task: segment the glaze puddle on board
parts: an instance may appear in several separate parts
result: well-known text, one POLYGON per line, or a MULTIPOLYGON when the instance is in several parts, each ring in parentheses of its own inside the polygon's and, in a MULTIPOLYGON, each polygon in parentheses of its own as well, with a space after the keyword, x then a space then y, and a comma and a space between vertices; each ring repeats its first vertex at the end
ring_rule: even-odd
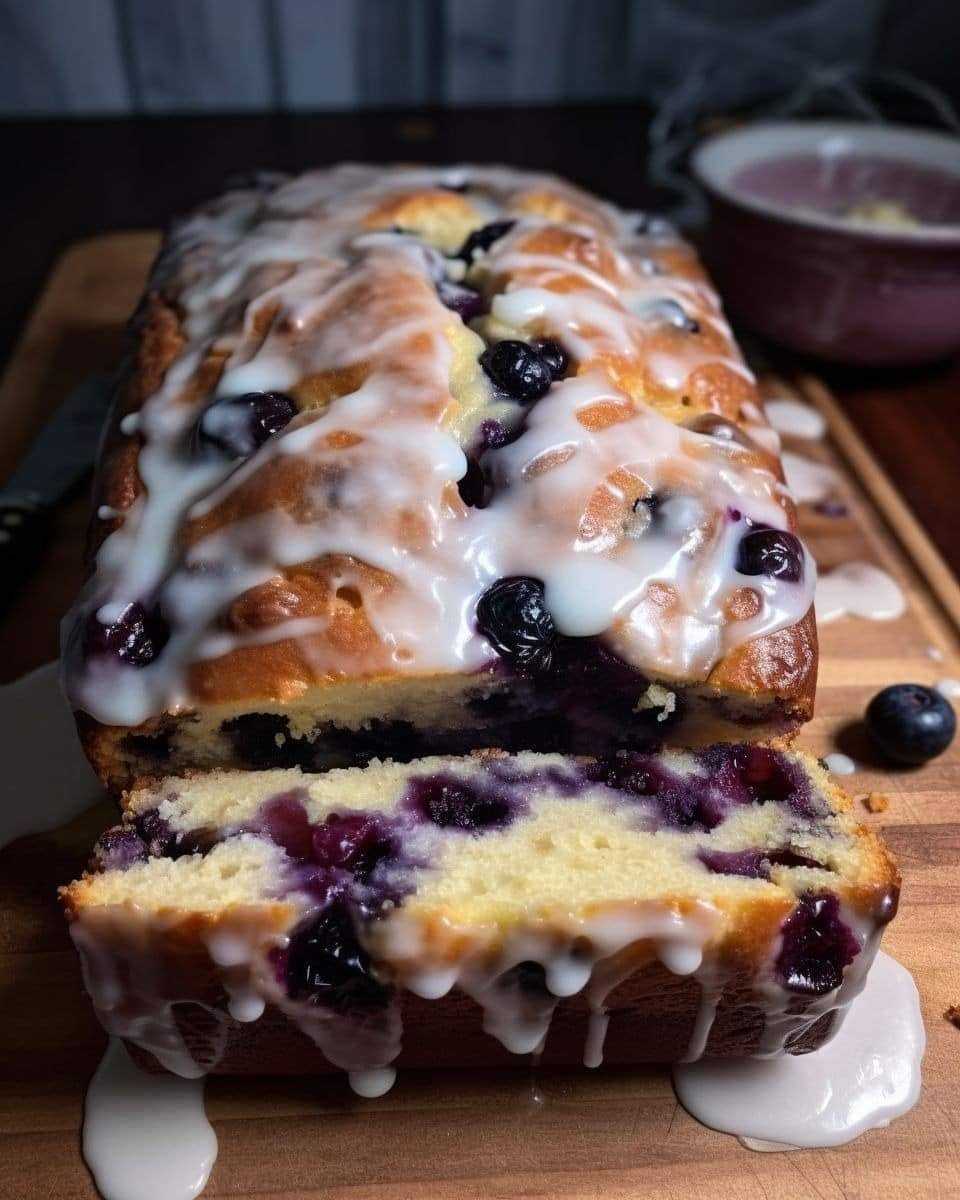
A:
POLYGON ((81 750, 72 715, 60 689, 58 663, 49 663, 11 684, 0 687, 0 724, 4 766, 3 778, 0 784, 0 847, 26 834, 44 832, 62 825, 102 798, 102 788, 81 750))
POLYGON ((89 1086, 84 1108, 83 1155, 104 1200, 191 1200, 204 1189, 217 1156, 217 1137, 205 1115, 203 1100, 204 1079, 186 1079, 170 1074, 152 1074, 138 1069, 119 1040, 113 1038, 89 1086))
POLYGON ((823 437, 826 431, 826 420, 818 410, 810 405, 787 398, 772 398, 765 401, 764 410, 769 423, 779 434, 809 440, 817 440, 823 437))
POLYGON ((823 625, 847 615, 880 621, 897 619, 905 611, 906 603, 902 590, 889 574, 876 566, 863 562, 851 562, 818 577, 815 602, 818 625, 823 625))
POLYGON ((856 772, 857 768, 856 762, 848 756, 842 753, 835 752, 825 756, 822 760, 827 770, 833 774, 838 775, 850 775, 856 772))
POLYGON ((764 1060, 708 1061, 676 1066, 673 1079, 679 1100, 691 1115, 708 1127, 749 1139, 783 1147, 818 1148, 841 1145, 908 1112, 919 1098, 925 1037, 916 987, 910 973, 882 950, 877 956, 860 996, 854 1001, 834 1039, 813 1054, 764 1060))
POLYGON ((839 478, 835 469, 831 467, 790 451, 784 451, 781 456, 786 482, 797 504, 807 503, 812 504, 827 499, 837 488, 839 478))

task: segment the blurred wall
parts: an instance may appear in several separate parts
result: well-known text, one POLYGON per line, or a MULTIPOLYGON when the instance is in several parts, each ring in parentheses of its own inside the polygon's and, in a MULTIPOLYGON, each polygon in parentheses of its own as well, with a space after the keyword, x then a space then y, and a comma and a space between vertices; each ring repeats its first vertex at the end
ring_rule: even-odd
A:
POLYGON ((708 92, 712 107, 729 107, 789 89, 815 64, 882 62, 906 67, 953 91, 960 89, 960 0, 0 0, 0 115, 76 115, 374 107, 388 105, 547 103, 628 99, 657 100, 695 86, 708 92))

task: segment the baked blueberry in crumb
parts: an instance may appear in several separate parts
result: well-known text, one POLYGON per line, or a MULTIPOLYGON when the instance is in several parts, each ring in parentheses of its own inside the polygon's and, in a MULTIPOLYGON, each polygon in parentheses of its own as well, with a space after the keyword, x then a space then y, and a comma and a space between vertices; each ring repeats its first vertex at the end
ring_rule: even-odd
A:
POLYGON ((266 769, 298 766, 309 768, 314 756, 314 750, 309 740, 292 737, 289 732, 289 723, 286 717, 278 714, 264 713, 247 713, 223 722, 220 730, 231 742, 237 758, 246 766, 256 769, 266 769))
POLYGON ((920 765, 942 753, 951 744, 956 732, 956 718, 953 708, 943 695, 935 689, 918 684, 909 683, 890 686, 880 691, 871 701, 866 711, 866 725, 869 735, 879 751, 889 759, 905 765, 920 765))
POLYGON ((770 850, 757 848, 738 851, 725 851, 702 848, 698 850, 699 861, 712 873, 770 880, 771 866, 822 868, 822 864, 806 856, 799 854, 788 848, 770 850))
POLYGON ((344 814, 333 813, 312 829, 312 856, 315 863, 323 869, 348 871, 360 883, 366 883, 377 866, 396 857, 398 850, 397 840, 390 832, 379 814, 357 812, 344 814))
POLYGON ((158 606, 146 607, 138 601, 126 606, 115 622, 102 623, 94 611, 88 616, 84 632, 83 647, 87 658, 111 658, 137 668, 146 667, 158 657, 169 639, 170 630, 158 606))
POLYGON ((524 671, 543 672, 550 669, 557 637, 556 627, 544 599, 544 587, 541 581, 524 575, 502 578, 485 591, 478 602, 476 618, 478 630, 491 644, 498 654, 516 668, 524 671))
POLYGON ((473 231, 466 239, 458 252, 457 256, 465 261, 468 265, 472 263, 475 251, 487 251, 498 240, 504 236, 512 229, 516 222, 511 220, 490 223, 477 230, 473 231))
POLYGON ((766 527, 755 527, 739 542, 735 567, 736 571, 747 576, 766 576, 789 582, 799 582, 803 574, 803 550, 798 538, 791 533, 766 527))
POLYGON ((146 845, 132 825, 116 825, 105 831, 94 846, 91 862, 91 869, 95 871, 125 870, 137 863, 147 861, 149 856, 146 845))
POLYGON ((484 371, 498 389, 512 398, 522 402, 529 403, 542 398, 550 388, 553 378, 550 367, 544 357, 533 347, 522 341, 509 339, 498 342, 480 354, 479 362, 484 371))
POLYGON ((404 803, 406 808, 441 828, 475 832, 504 827, 513 821, 525 805, 518 799, 511 798, 505 788, 483 781, 459 778, 450 774, 439 773, 431 775, 411 778, 408 782, 404 803))
POLYGON ((196 436, 199 448, 225 454, 233 458, 247 457, 285 427, 297 413, 297 406, 292 398, 281 392, 254 392, 217 400, 204 411, 198 424, 196 436))
POLYGON ((377 977, 370 957, 360 943, 352 913, 346 898, 336 896, 308 926, 293 935, 288 949, 279 956, 278 969, 291 998, 331 1009, 341 1014, 360 1013, 383 1008, 390 1000, 392 992, 377 977))
POLYGON ((783 984, 788 990, 807 995, 821 996, 839 987, 843 979, 843 971, 860 951, 860 945, 853 933, 840 917, 838 896, 830 893, 804 893, 782 927, 782 947, 776 962, 776 971, 783 984))
POLYGON ((258 814, 257 827, 275 843, 282 847, 291 858, 298 860, 309 860, 313 853, 313 832, 304 802, 307 796, 305 789, 295 788, 272 797, 263 803, 258 814))

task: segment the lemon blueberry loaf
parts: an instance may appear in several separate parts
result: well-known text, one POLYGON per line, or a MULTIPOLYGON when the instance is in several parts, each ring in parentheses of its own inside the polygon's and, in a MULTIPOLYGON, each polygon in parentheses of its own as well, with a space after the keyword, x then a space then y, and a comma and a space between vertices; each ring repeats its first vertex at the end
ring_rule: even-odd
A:
POLYGON ((618 209, 554 178, 501 168, 340 167, 291 178, 261 177, 180 222, 168 237, 134 326, 136 343, 100 468, 92 579, 65 628, 66 682, 90 760, 115 791, 144 775, 223 767, 328 769, 386 755, 398 760, 491 747, 596 753, 672 740, 695 745, 726 739, 788 737, 811 712, 816 670, 813 561, 797 536, 794 510, 755 387, 694 254, 664 223, 618 209))
POLYGON ((729 743, 691 752, 616 752, 604 758, 488 753, 304 774, 297 768, 168 778, 126 795, 124 821, 101 836, 88 874, 62 891, 88 988, 103 1024, 154 1062, 181 1074, 347 1070, 363 1095, 386 1089, 396 1066, 491 1065, 516 1054, 539 1053, 547 1063, 637 1062, 807 1052, 827 1039, 860 986, 896 904, 900 878, 878 839, 855 822, 848 801, 813 758, 790 751, 729 743))

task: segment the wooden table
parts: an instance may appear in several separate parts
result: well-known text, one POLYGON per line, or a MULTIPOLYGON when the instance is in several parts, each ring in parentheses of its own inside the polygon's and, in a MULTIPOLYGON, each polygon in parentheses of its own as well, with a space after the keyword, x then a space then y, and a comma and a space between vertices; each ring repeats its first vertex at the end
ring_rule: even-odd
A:
MULTIPOLYGON (((230 174, 256 167, 291 169, 343 160, 505 161, 558 171, 624 204, 642 208, 661 199, 645 180, 645 135, 649 114, 637 106, 457 111, 146 119, 128 121, 20 122, 0 125, 1 160, 15 165, 15 179, 5 185, 8 218, 1 231, 5 282, 0 290, 0 349, 11 349, 54 261, 74 240, 109 230, 160 227, 174 214, 217 192, 230 174)), ((954 570, 960 572, 960 504, 958 498, 960 364, 907 372, 828 372, 828 379, 854 423, 954 570)), ((83 503, 76 501, 61 508, 43 564, 21 602, 0 627, 0 679, 10 679, 55 653, 55 622, 76 590, 79 574, 78 543, 85 519, 83 503)), ((45 380, 44 407, 53 406, 77 380, 75 372, 111 364, 118 350, 117 334, 87 327, 79 311, 71 324, 70 344, 62 346, 62 362, 36 363, 45 380)), ((44 411, 17 412, 15 408, 1 417, 0 478, 4 478, 44 417, 44 411)))

